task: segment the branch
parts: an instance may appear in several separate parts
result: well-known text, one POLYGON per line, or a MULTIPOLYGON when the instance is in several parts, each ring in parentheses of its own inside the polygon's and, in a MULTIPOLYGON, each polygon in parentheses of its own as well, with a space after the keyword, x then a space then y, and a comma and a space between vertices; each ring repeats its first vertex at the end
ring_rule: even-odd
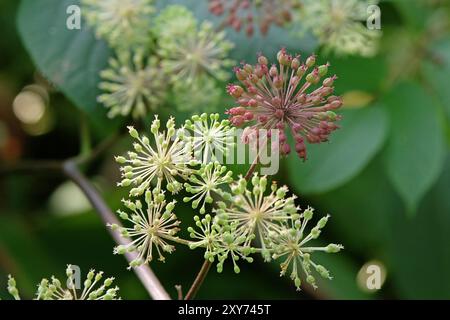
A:
MULTIPOLYGON (((81 189, 101 218, 105 224, 116 224, 120 226, 120 222, 103 200, 95 188, 78 169, 74 161, 73 160, 69 160, 64 163, 62 169, 65 175, 75 183, 81 189)), ((133 269, 138 277, 153 299, 158 300, 170 300, 170 297, 161 284, 153 272, 147 265, 144 265, 133 269)), ((126 245, 130 242, 123 238, 116 232, 109 228, 108 227, 109 232, 117 244, 122 245, 126 245)), ((136 258, 136 253, 129 252, 124 255, 129 263, 136 258)))
POLYGON ((194 298, 198 291, 200 287, 203 283, 205 279, 212 264, 209 260, 205 260, 196 278, 190 288, 184 299, 185 300, 190 300, 194 298))

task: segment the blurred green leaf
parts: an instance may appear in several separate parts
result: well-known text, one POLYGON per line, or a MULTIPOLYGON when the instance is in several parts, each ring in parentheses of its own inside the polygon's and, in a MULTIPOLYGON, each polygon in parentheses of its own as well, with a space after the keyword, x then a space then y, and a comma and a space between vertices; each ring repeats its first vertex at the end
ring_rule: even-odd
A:
POLYGON ((303 193, 318 193, 325 192, 344 184, 358 174, 368 163, 382 146, 384 142, 387 130, 388 122, 384 109, 376 105, 367 108, 343 112, 344 118, 340 125, 343 127, 331 136, 331 140, 330 144, 308 145, 308 160, 303 164, 295 154, 291 155, 288 159, 288 167, 291 173, 291 184, 296 188, 303 193))
MULTIPOLYGON (((5 214, 0 215, 0 268, 5 272, 0 272, 0 276, 5 278, 0 280, 0 284, 6 283, 6 274, 11 273, 16 279, 18 287, 24 297, 31 297, 35 292, 36 285, 43 277, 48 276, 46 272, 53 269, 55 265, 47 252, 43 243, 35 235, 33 231, 20 216, 5 214)), ((1 293, 5 287, 1 286, 0 291, 1 293)))
POLYGON ((22 0, 18 15, 18 29, 25 46, 39 70, 79 108, 89 115, 92 123, 99 129, 106 129, 118 124, 118 121, 112 121, 106 117, 106 109, 95 102, 99 91, 98 86, 99 78, 99 71, 105 67, 110 51, 105 43, 97 40, 91 30, 85 26, 83 21, 81 30, 69 30, 66 25, 68 15, 66 11, 69 5, 79 5, 79 0, 22 0))
POLYGON ((412 27, 414 29, 423 29, 426 23, 426 19, 425 17, 429 15, 431 11, 431 7, 424 5, 426 1, 396 0, 388 0, 391 2, 398 8, 400 12, 402 17, 408 26, 412 27))
POLYGON ((371 59, 359 57, 350 57, 330 57, 330 61, 331 65, 329 73, 338 75, 338 79, 335 83, 336 91, 338 94, 342 94, 348 91, 360 91, 374 93, 379 91, 387 74, 387 67, 384 59, 380 57, 372 58, 371 59))
POLYGON ((448 89, 450 70, 450 42, 448 39, 437 44, 430 50, 435 58, 437 60, 433 63, 430 61, 425 61, 423 67, 423 71, 426 77, 428 82, 432 85, 434 90, 436 91, 444 106, 446 110, 448 117, 450 117, 450 90, 448 89))
POLYGON ((313 204, 319 212, 331 214, 331 221, 327 227, 333 234, 332 238, 338 239, 346 248, 345 252, 350 252, 363 255, 365 259, 385 259, 384 249, 389 242, 391 217, 399 212, 403 212, 401 199, 396 194, 384 170, 380 154, 358 176, 336 190, 320 195, 312 197, 313 204))
POLYGON ((442 169, 445 155, 444 150, 444 144, 443 131, 440 125, 439 113, 433 101, 427 94, 422 87, 414 83, 403 83, 393 89, 385 100, 391 116, 391 128, 389 145, 386 151, 386 163, 389 177, 406 204, 409 213, 414 213, 418 203, 426 192, 433 184, 439 176, 442 169))
POLYGON ((420 206, 417 214, 412 220, 400 214, 395 215, 395 221, 392 227, 391 256, 393 269, 391 278, 402 299, 450 299, 450 293, 450 252, 448 245, 450 241, 450 157, 446 163, 445 169, 436 186, 431 189, 420 206))

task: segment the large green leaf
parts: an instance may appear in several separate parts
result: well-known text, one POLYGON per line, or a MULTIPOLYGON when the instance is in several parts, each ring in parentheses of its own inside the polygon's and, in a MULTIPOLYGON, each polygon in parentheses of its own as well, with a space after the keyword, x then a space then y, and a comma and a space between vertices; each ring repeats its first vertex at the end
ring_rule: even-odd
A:
POLYGON ((291 155, 288 159, 288 168, 291 175, 291 184, 303 193, 319 193, 331 190, 345 183, 357 175, 367 164, 382 146, 385 139, 387 128, 387 119, 384 109, 377 105, 366 108, 343 112, 344 118, 341 124, 342 128, 332 135, 331 142, 327 144, 311 145, 308 146, 308 160, 303 164, 295 155, 291 155))
POLYGON ((430 191, 422 202, 414 219, 409 219, 401 214, 395 215, 395 222, 392 226, 391 253, 392 266, 391 279, 401 298, 410 299, 450 299, 450 293, 450 251, 448 245, 450 241, 450 199, 449 195, 450 185, 450 157, 446 163, 446 169, 436 184, 430 191))
POLYGON ((327 228, 333 232, 334 237, 344 244, 347 252, 357 253, 366 257, 383 260, 385 256, 384 249, 389 239, 391 217, 399 212, 403 212, 401 199, 396 194, 384 170, 381 155, 375 158, 359 175, 344 185, 330 192, 316 196, 311 198, 313 206, 323 214, 330 213, 332 218, 327 228))
POLYGON ((412 83, 404 83, 395 88, 386 99, 386 104, 389 108, 392 123, 389 143, 386 153, 386 163, 389 176, 392 182, 406 203, 408 212, 413 213, 422 197, 438 178, 443 166, 445 153, 443 131, 440 125, 439 113, 433 101, 419 85, 412 83))
POLYGON ((102 41, 97 40, 90 29, 83 23, 81 30, 69 30, 66 25, 68 15, 66 11, 69 5, 78 5, 80 0, 23 0, 18 13, 18 28, 25 46, 39 70, 78 107, 89 115, 93 123, 97 128, 102 129, 116 123, 106 117, 106 109, 96 102, 96 98, 99 93, 98 85, 99 79, 99 71, 103 69, 107 63, 110 52, 106 44, 102 41))

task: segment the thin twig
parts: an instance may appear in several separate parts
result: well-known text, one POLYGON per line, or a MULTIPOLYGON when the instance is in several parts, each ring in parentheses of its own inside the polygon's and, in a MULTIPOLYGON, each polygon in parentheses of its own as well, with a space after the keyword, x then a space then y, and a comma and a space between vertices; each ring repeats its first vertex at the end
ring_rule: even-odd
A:
POLYGON ((256 157, 254 161, 248 171, 245 176, 244 175, 245 180, 249 181, 255 170, 258 164, 258 161, 259 157, 256 157))
POLYGON ((177 292, 177 296, 178 300, 183 300, 183 295, 182 286, 180 285, 175 285, 175 288, 177 292))
POLYGON ((190 300, 194 298, 205 279, 212 264, 209 260, 205 260, 201 268, 189 290, 184 299, 185 300, 190 300))

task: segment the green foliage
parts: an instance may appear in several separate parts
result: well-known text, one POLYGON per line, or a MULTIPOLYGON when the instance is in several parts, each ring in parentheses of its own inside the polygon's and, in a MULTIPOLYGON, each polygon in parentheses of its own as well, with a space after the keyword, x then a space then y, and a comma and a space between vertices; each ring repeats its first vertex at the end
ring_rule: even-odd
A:
POLYGON ((445 154, 444 140, 439 111, 435 103, 419 85, 412 83, 404 83, 396 87, 385 100, 391 117, 391 127, 389 143, 386 152, 386 163, 388 175, 405 202, 409 213, 413 214, 419 202, 428 189, 432 186, 439 176, 443 167, 445 154))
POLYGON ((331 138, 330 143, 311 146, 309 159, 304 163, 300 163, 296 157, 292 156, 287 160, 289 171, 292 172, 291 179, 291 184, 304 194, 325 192, 340 186, 350 180, 360 172, 375 155, 380 149, 384 143, 388 126, 388 120, 385 110, 378 105, 374 105, 363 109, 348 111, 344 113, 344 118, 341 125, 343 129, 338 131, 331 138))
POLYGON ((100 79, 99 72, 106 66, 110 51, 104 42, 97 40, 91 30, 83 26, 81 30, 69 30, 66 26, 66 8, 70 5, 79 3, 79 1, 63 0, 46 0, 40 1, 26 0, 21 2, 18 14, 18 28, 24 44, 36 65, 46 78, 60 90, 79 108, 90 116, 92 125, 102 130, 117 126, 118 122, 113 122, 106 117, 106 110, 95 101, 100 92, 97 85, 100 79))

